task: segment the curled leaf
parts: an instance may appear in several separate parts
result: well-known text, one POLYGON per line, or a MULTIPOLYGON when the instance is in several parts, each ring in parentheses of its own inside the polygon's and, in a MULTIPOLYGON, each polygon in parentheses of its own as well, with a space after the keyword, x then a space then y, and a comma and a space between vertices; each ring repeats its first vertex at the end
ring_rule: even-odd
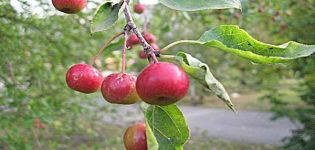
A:
POLYGON ((176 58, 185 72, 195 79, 204 86, 210 90, 214 92, 215 95, 219 97, 222 101, 226 103, 229 108, 234 111, 235 111, 235 109, 231 101, 229 96, 224 87, 213 75, 210 70, 208 65, 191 56, 192 55, 182 52, 178 52, 176 58))

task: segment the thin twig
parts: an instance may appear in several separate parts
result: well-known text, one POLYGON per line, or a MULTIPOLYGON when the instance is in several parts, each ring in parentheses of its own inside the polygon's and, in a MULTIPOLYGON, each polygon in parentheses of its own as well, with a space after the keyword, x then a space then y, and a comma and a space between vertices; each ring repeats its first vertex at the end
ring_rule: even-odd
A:
POLYGON ((180 40, 182 41, 177 41, 170 44, 160 50, 161 54, 162 53, 166 51, 170 48, 179 44, 187 43, 198 44, 202 44, 202 42, 191 40, 180 40))
POLYGON ((154 49, 150 46, 144 38, 140 31, 137 28, 137 27, 134 22, 129 9, 129 0, 125 0, 124 12, 127 23, 127 26, 129 26, 131 30, 138 38, 140 42, 144 49, 144 50, 147 55, 151 55, 151 56, 154 61, 154 63, 157 63, 158 61, 155 54, 153 53, 154 49))
POLYGON ((160 55, 160 58, 165 59, 175 59, 177 57, 174 55, 160 55))
POLYGON ((122 53, 122 73, 124 74, 126 70, 126 52, 127 46, 128 32, 129 32, 128 29, 125 28, 124 35, 124 43, 122 53))
POLYGON ((97 53, 91 60, 90 64, 93 65, 98 57, 103 53, 103 52, 112 42, 113 41, 120 36, 124 34, 124 32, 121 32, 112 37, 109 41, 105 42, 105 44, 101 47, 97 53))

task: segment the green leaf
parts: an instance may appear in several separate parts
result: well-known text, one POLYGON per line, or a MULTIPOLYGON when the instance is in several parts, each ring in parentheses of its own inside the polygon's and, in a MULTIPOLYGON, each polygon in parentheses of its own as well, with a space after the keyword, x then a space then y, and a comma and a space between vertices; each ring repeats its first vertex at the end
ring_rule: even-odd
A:
POLYGON ((315 52, 315 45, 306 45, 291 41, 287 43, 278 46, 264 43, 257 40, 252 37, 245 31, 234 25, 222 25, 204 33, 199 40, 188 40, 178 41, 171 44, 165 48, 162 49, 162 51, 178 44, 185 43, 195 44, 199 44, 203 45, 207 47, 214 47, 250 60, 257 63, 267 64, 274 63, 282 63, 291 60, 303 57, 307 57, 315 52))
MULTIPOLYGON (((158 144, 158 150, 183 150, 183 146, 189 138, 190 135, 188 127, 183 115, 179 108, 176 105, 160 106, 151 105, 145 109, 145 117, 147 122, 147 126, 151 129, 158 144)), ((155 145, 151 143, 153 145, 153 149, 156 148, 156 143, 155 145)), ((150 141, 148 144, 149 144, 150 147, 150 141)), ((150 133, 150 131, 146 133, 150 133)), ((152 138, 149 139, 152 140, 152 138)))
MULTIPOLYGON (((159 145, 151 128, 146 118, 145 119, 146 129, 147 145, 149 150, 158 150, 159 145)), ((140 104, 140 108, 144 114, 145 114, 147 110, 151 105, 148 104, 144 102, 141 102, 140 104)))
POLYGON ((217 9, 234 8, 241 9, 241 2, 238 0, 160 0, 161 3, 166 6, 172 9, 186 11, 194 11, 210 9, 217 9))
POLYGON ((149 150, 158 150, 158 148, 159 146, 157 141, 151 128, 147 120, 145 120, 146 125, 146 129, 147 145, 149 150))
POLYGON ((195 79, 204 86, 215 93, 222 101, 226 103, 228 107, 235 111, 235 109, 231 101, 229 96, 224 87, 212 74, 210 70, 208 65, 191 56, 192 55, 182 52, 178 52, 176 56, 177 61, 178 61, 185 72, 195 79))
POLYGON ((98 8, 92 19, 91 24, 91 29, 90 27, 91 33, 99 32, 110 28, 116 23, 119 17, 119 13, 124 3, 122 2, 124 1, 119 2, 115 1, 107 1, 98 8))

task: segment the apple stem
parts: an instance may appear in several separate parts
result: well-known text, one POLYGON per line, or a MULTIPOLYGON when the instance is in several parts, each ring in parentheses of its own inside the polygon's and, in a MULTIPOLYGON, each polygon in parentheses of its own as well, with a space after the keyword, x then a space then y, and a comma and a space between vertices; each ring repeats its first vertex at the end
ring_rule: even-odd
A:
POLYGON ((153 58, 154 63, 157 63, 158 61, 155 54, 154 53, 153 54, 154 50, 148 43, 144 38, 140 31, 137 28, 136 24, 134 22, 129 9, 129 0, 123 0, 125 1, 124 12, 127 24, 126 24, 130 29, 138 38, 140 42, 143 47, 146 54, 152 56, 148 58, 150 62, 151 57, 153 58))
POLYGON ((124 34, 124 32, 121 32, 117 34, 112 37, 109 41, 105 42, 105 44, 99 49, 97 53, 91 60, 90 65, 93 65, 98 57, 103 53, 103 52, 112 42, 113 41, 120 36, 124 34))
POLYGON ((204 44, 202 42, 194 40, 179 40, 181 41, 177 41, 170 44, 160 50, 160 53, 164 53, 165 52, 169 49, 177 45, 182 44, 188 44, 186 43, 195 44, 204 44))
MULTIPOLYGON (((152 51, 148 54, 153 58, 153 61, 154 63, 158 63, 159 62, 157 58, 155 53, 152 51)), ((149 56, 148 58, 150 58, 149 56)))
POLYGON ((124 30, 124 43, 122 53, 122 69, 121 67, 122 71, 123 75, 124 74, 126 70, 126 53, 127 45, 128 33, 129 31, 128 30, 124 30))

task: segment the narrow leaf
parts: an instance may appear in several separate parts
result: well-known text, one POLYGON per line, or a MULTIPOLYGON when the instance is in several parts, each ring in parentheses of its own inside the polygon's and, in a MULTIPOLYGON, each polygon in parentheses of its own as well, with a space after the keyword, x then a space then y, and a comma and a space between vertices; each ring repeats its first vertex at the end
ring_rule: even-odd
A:
POLYGON ((176 105, 161 106, 157 106, 151 105, 146 109, 145 115, 147 123, 152 130, 152 131, 158 143, 158 150, 182 150, 184 145, 188 139, 190 135, 189 134, 189 130, 187 126, 187 124, 182 113, 176 105))
POLYGON ((282 63, 291 60, 303 57, 307 57, 315 52, 315 45, 306 45, 291 41, 287 43, 278 46, 264 43, 257 40, 252 37, 245 31, 234 25, 222 25, 204 33, 199 40, 188 40, 178 41, 171 44, 167 47, 178 45, 177 44, 187 43, 194 44, 199 44, 203 45, 207 47, 214 47, 250 60, 257 63, 267 64, 274 63, 282 63))
POLYGON ((191 56, 192 55, 182 52, 178 52, 176 58, 179 62, 184 71, 188 74, 193 78, 195 79, 204 86, 210 90, 214 92, 214 94, 218 96, 222 101, 226 103, 229 108, 235 112, 235 109, 231 101, 229 96, 224 87, 212 74, 210 70, 208 65, 191 56))
POLYGON ((158 148, 159 146, 157 141, 151 128, 147 120, 145 120, 146 125, 146 129, 147 145, 149 150, 158 150, 158 148))
POLYGON ((241 4, 240 0, 160 0, 161 3, 166 6, 172 9, 186 11, 194 11, 210 9, 219 9, 234 8, 241 9, 241 4))
POLYGON ((124 4, 122 0, 121 2, 108 1, 103 4, 97 9, 95 14, 92 19, 91 24, 91 29, 90 27, 91 33, 93 33, 109 29, 111 27, 117 22, 119 15, 120 10, 124 4))
MULTIPOLYGON (((146 129, 147 145, 149 150, 158 150, 159 146, 159 144, 156 139, 152 129, 151 128, 149 123, 146 117, 145 119, 146 129)), ((140 108, 145 115, 147 111, 147 110, 152 106, 144 102, 141 102, 140 104, 140 108)))

